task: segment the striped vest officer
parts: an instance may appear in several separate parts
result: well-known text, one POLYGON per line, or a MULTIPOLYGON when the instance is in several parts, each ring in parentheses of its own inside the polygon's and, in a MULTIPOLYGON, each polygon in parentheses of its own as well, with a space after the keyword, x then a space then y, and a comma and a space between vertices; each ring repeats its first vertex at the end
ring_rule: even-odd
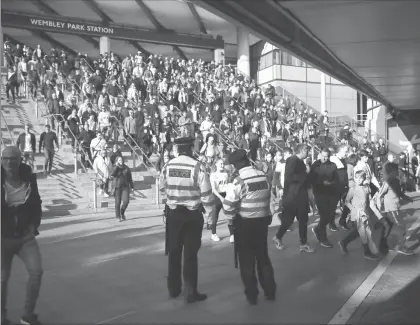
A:
POLYGON ((267 176, 262 172, 255 169, 251 166, 245 150, 240 149, 233 152, 228 159, 229 163, 233 165, 238 172, 238 176, 227 187, 226 192, 226 196, 223 202, 223 213, 228 219, 234 218, 234 225, 235 247, 238 254, 242 278, 245 288, 245 294, 247 299, 250 304, 256 304, 258 293, 255 265, 257 263, 260 284, 264 290, 266 299, 271 300, 275 299, 276 284, 275 284, 272 265, 268 253, 267 243, 268 227, 271 223, 272 217, 270 211, 270 199, 271 191, 267 176))
POLYGON ((201 163, 192 158, 192 149, 194 138, 181 138, 174 141, 177 146, 178 156, 167 163, 163 169, 161 176, 161 180, 166 192, 167 200, 166 204, 167 250, 169 257, 167 283, 170 297, 175 298, 182 293, 181 268, 182 252, 184 252, 184 284, 185 302, 190 303, 205 300, 208 296, 198 293, 197 289, 198 267, 197 253, 201 246, 201 239, 204 220, 202 214, 211 215, 213 207, 213 196, 208 174, 201 163))

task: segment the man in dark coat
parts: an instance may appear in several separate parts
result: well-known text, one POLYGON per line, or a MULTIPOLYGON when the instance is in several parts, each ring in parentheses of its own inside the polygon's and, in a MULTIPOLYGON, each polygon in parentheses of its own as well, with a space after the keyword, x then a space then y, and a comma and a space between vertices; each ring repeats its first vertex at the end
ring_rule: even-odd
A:
POLYGON ((334 246, 327 240, 326 229, 327 225, 334 221, 336 207, 338 200, 337 189, 339 182, 337 168, 336 164, 330 161, 330 153, 329 149, 322 149, 320 160, 315 161, 311 167, 310 177, 313 189, 315 200, 319 211, 320 219, 318 225, 312 229, 316 237, 323 247, 331 248, 334 246))
POLYGON ((296 216, 299 224, 300 250, 310 253, 315 252, 307 243, 307 228, 309 208, 308 188, 309 184, 309 178, 308 171, 304 162, 308 155, 308 149, 306 145, 300 144, 296 150, 296 154, 290 157, 286 160, 284 181, 283 208, 283 212, 281 218, 281 225, 278 230, 276 235, 273 239, 278 250, 283 250, 282 238, 292 224, 296 216))

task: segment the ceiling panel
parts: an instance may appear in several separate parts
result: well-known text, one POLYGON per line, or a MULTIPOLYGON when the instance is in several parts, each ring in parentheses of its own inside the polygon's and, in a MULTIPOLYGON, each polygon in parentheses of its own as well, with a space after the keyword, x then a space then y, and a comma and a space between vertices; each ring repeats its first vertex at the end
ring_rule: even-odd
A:
POLYGON ((208 33, 214 35, 220 35, 223 37, 224 41, 228 43, 232 43, 236 44, 237 41, 236 36, 236 27, 231 23, 219 17, 200 7, 196 6, 197 11, 201 18, 202 18, 203 22, 206 27, 208 33))
POLYGON ((180 47, 181 49, 184 53, 189 59, 193 59, 192 58, 197 60, 201 58, 202 60, 207 61, 213 61, 214 59, 214 55, 213 51, 201 49, 197 49, 182 47, 180 47))
POLYGON ((26 0, 2 0, 1 3, 1 9, 18 12, 33 13, 39 14, 40 12, 37 7, 33 5, 30 1, 26 0))
MULTIPOLYGON (((53 33, 47 33, 49 36, 78 53, 85 54, 86 54, 90 57, 94 57, 98 56, 99 52, 98 50, 93 47, 93 45, 92 45, 81 38, 73 35, 53 33)), ((99 42, 99 38, 93 38, 96 40, 99 42)))
POLYGON ((43 40, 33 35, 30 31, 21 29, 9 28, 6 27, 2 29, 2 32, 9 35, 18 41, 25 45, 32 47, 30 48, 34 48, 39 44, 43 50, 49 52, 52 46, 50 43, 43 40))
POLYGON ((417 16, 420 11, 420 1, 406 1, 402 0, 394 1, 345 1, 335 0, 333 1, 316 1, 316 4, 311 4, 307 1, 281 2, 282 6, 289 8, 292 12, 297 13, 301 20, 311 31, 317 35, 322 35, 327 45, 338 43, 375 41, 418 38, 418 32, 417 31, 420 27, 420 21, 417 16), (354 23, 357 18, 357 24, 354 23))
POLYGON ((100 7, 113 21, 117 23, 131 25, 135 25, 139 27, 150 29, 154 29, 153 25, 146 15, 134 0, 120 0, 116 1, 102 0, 95 0, 100 7))
POLYGON ((74 17, 86 20, 101 21, 97 14, 88 7, 83 1, 79 0, 70 0, 72 1, 64 0, 44 0, 47 4, 60 14, 60 15, 68 17, 74 17))
POLYGON ((153 1, 143 0, 144 2, 150 9, 159 22, 166 28, 175 30, 179 32, 195 34, 200 34, 199 30, 191 12, 187 4, 181 1, 165 0, 153 1))
POLYGON ((153 54, 160 54, 164 56, 173 57, 177 58, 178 56, 176 52, 174 51, 173 50, 172 46, 164 45, 153 44, 147 43, 140 43, 140 44, 144 49, 153 54))
POLYGON ((122 57, 125 57, 131 54, 135 55, 137 52, 137 50, 133 47, 124 41, 120 40, 111 39, 111 45, 110 43, 111 49, 111 51, 117 54, 122 57))

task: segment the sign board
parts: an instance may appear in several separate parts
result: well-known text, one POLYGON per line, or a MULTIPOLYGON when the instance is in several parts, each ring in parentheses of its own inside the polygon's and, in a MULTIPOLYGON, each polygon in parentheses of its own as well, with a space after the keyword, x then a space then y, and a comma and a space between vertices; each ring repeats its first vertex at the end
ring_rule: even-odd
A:
POLYGON ((224 40, 220 37, 215 38, 207 35, 196 35, 179 33, 171 31, 160 31, 144 29, 139 27, 116 24, 103 24, 99 22, 78 20, 77 18, 70 18, 53 16, 31 15, 33 14, 11 12, 2 10, 1 17, 2 27, 8 27, 31 30, 41 30, 47 32, 78 35, 86 35, 96 37, 107 36, 114 39, 131 40, 141 42, 170 45, 175 45, 193 48, 216 49, 224 49, 224 40))

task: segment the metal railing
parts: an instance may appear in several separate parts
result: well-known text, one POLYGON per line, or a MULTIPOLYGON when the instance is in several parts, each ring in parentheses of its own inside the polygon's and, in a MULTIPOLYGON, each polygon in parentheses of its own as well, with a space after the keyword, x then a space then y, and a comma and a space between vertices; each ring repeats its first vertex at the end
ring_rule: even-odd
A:
MULTIPOLYGON (((4 123, 4 125, 6 128, 7 132, 9 135, 10 139, 12 143, 12 145, 15 145, 14 137, 13 136, 8 125, 5 117, 2 110, 1 112, 0 110, 1 114, 1 117, 4 123)), ((4 142, 3 137, 2 135, 2 140, 4 146, 4 142)))

